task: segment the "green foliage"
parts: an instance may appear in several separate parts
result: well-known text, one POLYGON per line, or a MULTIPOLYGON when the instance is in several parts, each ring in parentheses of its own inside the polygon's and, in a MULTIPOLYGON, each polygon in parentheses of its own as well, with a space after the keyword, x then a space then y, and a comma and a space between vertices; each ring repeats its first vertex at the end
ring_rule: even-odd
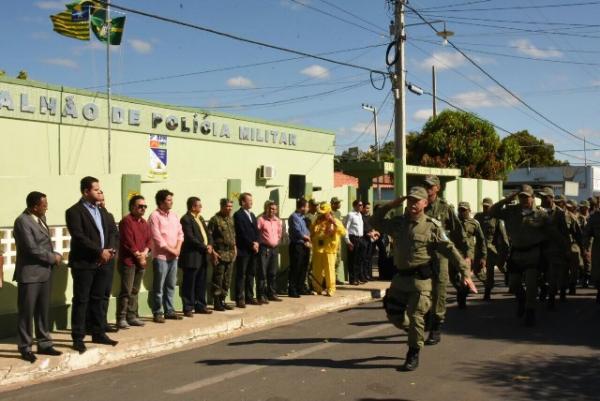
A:
POLYGON ((510 135, 503 139, 503 143, 508 141, 515 142, 520 148, 520 152, 519 156, 515 162, 517 167, 527 166, 532 167, 536 167, 559 166, 568 164, 567 162, 556 160, 554 146, 546 143, 542 140, 530 134, 527 130, 523 130, 510 135))

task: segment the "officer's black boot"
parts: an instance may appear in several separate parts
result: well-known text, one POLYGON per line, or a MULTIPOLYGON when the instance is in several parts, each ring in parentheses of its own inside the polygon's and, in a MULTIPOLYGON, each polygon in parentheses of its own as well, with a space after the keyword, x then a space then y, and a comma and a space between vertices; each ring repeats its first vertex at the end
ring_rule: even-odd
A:
POLYGON ((486 301, 491 301, 491 288, 485 288, 485 290, 483 300, 486 301))
POLYGON ((419 354, 420 350, 417 348, 409 348, 409 349, 406 355, 406 359, 404 365, 403 364, 402 370, 407 371, 413 371, 417 369, 419 364, 419 354))
POLYGON ((516 290, 517 307, 517 317, 521 318, 522 317, 524 316, 525 312, 525 290, 522 288, 520 288, 516 290))
POLYGON ((564 287, 560 289, 560 302, 565 302, 567 301, 566 296, 567 295, 566 288, 564 288, 564 287))
POLYGON ((434 318, 434 323, 433 321, 432 326, 427 339, 425 342, 425 345, 434 345, 438 344, 441 340, 441 323, 436 320, 438 319, 434 318))
POLYGON ((458 308, 461 309, 466 309, 467 305, 466 302, 467 302, 468 290, 464 288, 459 288, 457 291, 457 298, 458 308))
POLYGON ((525 326, 530 327, 534 326, 535 324, 535 309, 527 308, 525 314, 525 326))

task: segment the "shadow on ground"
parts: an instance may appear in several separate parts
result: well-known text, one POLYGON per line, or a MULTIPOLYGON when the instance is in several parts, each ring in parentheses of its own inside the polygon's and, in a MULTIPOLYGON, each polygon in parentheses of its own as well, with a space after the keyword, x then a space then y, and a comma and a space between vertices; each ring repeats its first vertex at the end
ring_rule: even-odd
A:
POLYGON ((314 367, 334 369, 395 369, 397 368, 397 364, 374 364, 369 362, 384 361, 390 361, 395 362, 400 358, 385 356, 374 356, 376 357, 347 359, 343 360, 336 360, 324 358, 308 358, 286 359, 251 358, 243 359, 209 359, 196 361, 197 364, 203 364, 207 366, 213 366, 234 365, 238 364, 245 365, 272 366, 314 367))

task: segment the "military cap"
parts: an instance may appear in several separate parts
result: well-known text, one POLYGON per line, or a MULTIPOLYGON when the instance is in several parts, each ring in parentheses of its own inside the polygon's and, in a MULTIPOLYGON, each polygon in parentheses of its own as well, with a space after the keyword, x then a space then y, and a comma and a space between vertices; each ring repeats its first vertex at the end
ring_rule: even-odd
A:
POLYGON ((337 197, 332 197, 330 201, 331 204, 336 204, 341 202, 341 200, 337 197))
POLYGON ((577 202, 573 200, 568 200, 566 203, 567 207, 575 209, 577 208, 577 202))
POLYGON ((458 210, 459 209, 471 210, 469 202, 463 201, 464 202, 459 202, 458 206, 458 210))
POLYGON ((579 204, 579 207, 584 207, 589 208, 590 206, 590 202, 586 200, 582 200, 579 204))
POLYGON ((416 186, 410 189, 408 194, 407 197, 409 198, 413 198, 419 200, 427 199, 428 197, 427 192, 424 187, 416 186))
POLYGON ((545 187, 538 191, 538 194, 541 196, 545 196, 554 197, 555 195, 553 189, 550 187, 545 187))
POLYGON ((492 199, 488 197, 487 197, 483 199, 482 204, 488 206, 492 206, 494 203, 492 199))
POLYGON ((426 184, 430 185, 434 186, 432 185, 440 186, 440 181, 438 176, 432 175, 426 175, 423 182, 426 184))
POLYGON ((532 187, 530 185, 526 184, 522 184, 519 188, 518 191, 518 195, 526 195, 531 197, 534 196, 534 192, 532 187))
POLYGON ((320 202, 317 212, 320 214, 327 214, 331 212, 331 208, 330 204, 326 202, 322 202, 321 204, 320 202))
POLYGON ((309 201, 309 205, 313 206, 317 206, 319 203, 316 199, 312 198, 309 201))
POLYGON ((555 201, 558 202, 567 202, 567 198, 566 196, 561 194, 562 195, 559 195, 555 196, 555 201))

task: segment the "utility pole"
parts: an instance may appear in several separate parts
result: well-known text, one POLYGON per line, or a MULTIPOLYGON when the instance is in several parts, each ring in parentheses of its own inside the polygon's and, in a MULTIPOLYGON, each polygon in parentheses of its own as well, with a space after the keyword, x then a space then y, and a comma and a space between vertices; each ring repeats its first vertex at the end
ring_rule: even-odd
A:
POLYGON ((106 30, 107 28, 106 37, 106 68, 107 90, 107 132, 108 154, 107 160, 108 164, 108 174, 111 174, 112 170, 111 166, 112 162, 111 147, 112 136, 111 127, 112 114, 111 109, 111 81, 110 58, 110 50, 111 28, 110 5, 110 0, 106 0, 106 30))
POLYGON ((393 33, 396 46, 396 53, 395 72, 393 78, 393 86, 395 102, 395 138, 394 161, 394 185, 396 198, 406 195, 406 149, 405 126, 405 118, 406 114, 405 107, 405 76, 404 43, 405 39, 404 10, 405 0, 395 0, 395 19, 393 33))
POLYGON ((437 96, 437 92, 436 88, 437 84, 435 68, 435 65, 432 65, 432 94, 433 92, 432 101, 433 102, 432 109, 433 113, 432 114, 434 118, 437 116, 437 106, 436 102, 437 96))
MULTIPOLYGON (((380 159, 380 154, 377 128, 378 128, 377 114, 377 110, 375 106, 368 105, 363 103, 362 108, 373 113, 374 129, 374 135, 375 137, 374 146, 376 161, 379 165, 380 159)), ((381 200, 381 194, 380 177, 379 174, 376 178, 377 198, 379 200, 381 200)))

